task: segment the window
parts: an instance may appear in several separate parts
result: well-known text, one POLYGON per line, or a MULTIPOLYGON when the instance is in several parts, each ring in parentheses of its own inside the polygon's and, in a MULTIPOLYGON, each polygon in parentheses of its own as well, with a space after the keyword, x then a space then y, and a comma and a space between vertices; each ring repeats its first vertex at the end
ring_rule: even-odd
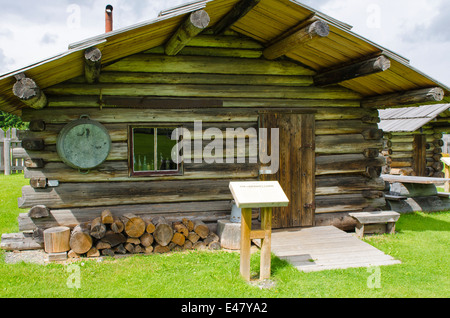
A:
POLYGON ((178 140, 171 140, 172 132, 177 128, 161 127, 131 127, 131 151, 130 158, 131 174, 137 176, 168 175, 176 175, 181 174, 181 165, 172 160, 172 153, 173 151, 175 156, 178 156, 178 140))

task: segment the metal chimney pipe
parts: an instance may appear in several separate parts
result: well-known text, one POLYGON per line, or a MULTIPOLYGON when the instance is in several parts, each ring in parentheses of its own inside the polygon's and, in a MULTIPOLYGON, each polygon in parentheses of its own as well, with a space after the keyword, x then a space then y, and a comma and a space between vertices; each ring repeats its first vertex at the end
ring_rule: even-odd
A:
POLYGON ((111 5, 107 5, 105 11, 105 32, 107 33, 112 31, 113 29, 113 6, 111 5))

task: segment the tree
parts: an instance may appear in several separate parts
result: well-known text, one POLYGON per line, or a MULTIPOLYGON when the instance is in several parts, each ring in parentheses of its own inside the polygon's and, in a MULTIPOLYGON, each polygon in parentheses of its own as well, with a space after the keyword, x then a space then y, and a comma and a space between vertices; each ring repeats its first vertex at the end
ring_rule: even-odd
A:
POLYGON ((11 128, 26 129, 27 129, 28 125, 28 123, 23 122, 21 118, 18 116, 2 111, 0 111, 0 128, 4 130, 7 130, 11 128))

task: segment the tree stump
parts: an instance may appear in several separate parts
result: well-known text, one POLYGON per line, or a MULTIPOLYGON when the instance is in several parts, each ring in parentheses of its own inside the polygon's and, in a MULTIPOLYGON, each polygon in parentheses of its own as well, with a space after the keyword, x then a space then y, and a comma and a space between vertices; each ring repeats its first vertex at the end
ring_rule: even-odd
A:
POLYGON ((66 227, 54 227, 48 229, 44 231, 44 246, 45 252, 50 253, 57 253, 66 252, 70 250, 69 242, 70 238, 70 228, 66 227))

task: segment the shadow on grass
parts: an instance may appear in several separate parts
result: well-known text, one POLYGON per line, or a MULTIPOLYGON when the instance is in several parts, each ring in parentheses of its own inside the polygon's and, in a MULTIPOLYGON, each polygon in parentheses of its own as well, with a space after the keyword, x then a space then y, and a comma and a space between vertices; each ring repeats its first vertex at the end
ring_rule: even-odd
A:
POLYGON ((402 233, 402 231, 412 231, 416 232, 431 231, 450 231, 450 222, 445 221, 434 218, 433 215, 448 213, 449 212, 432 212, 428 213, 424 212, 414 212, 406 215, 402 215, 397 223, 396 228, 397 232, 402 233))

